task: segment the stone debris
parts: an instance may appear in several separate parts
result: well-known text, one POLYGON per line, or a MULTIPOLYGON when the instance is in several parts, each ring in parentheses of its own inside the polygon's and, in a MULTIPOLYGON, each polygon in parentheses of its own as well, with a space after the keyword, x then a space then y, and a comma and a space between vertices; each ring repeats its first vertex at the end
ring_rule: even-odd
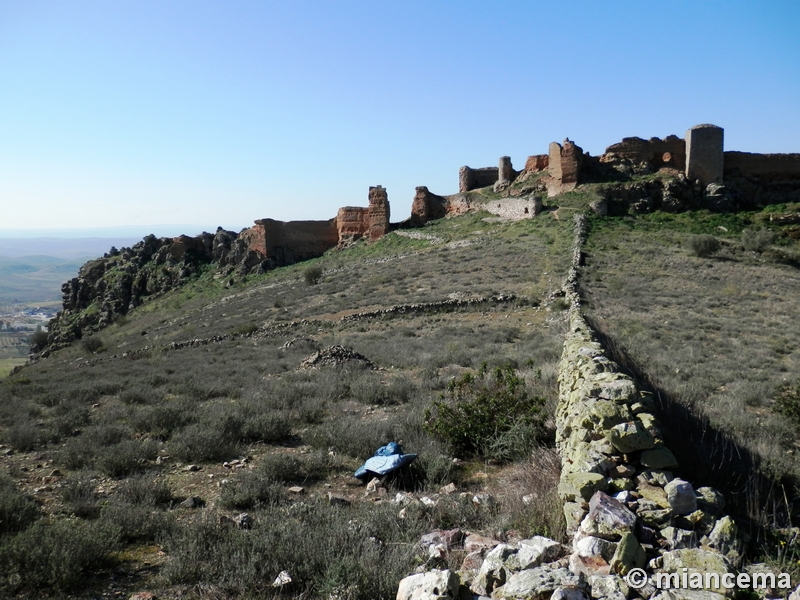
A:
POLYGON ((300 366, 304 368, 318 368, 324 366, 338 366, 350 361, 357 361, 362 363, 370 369, 374 369, 375 365, 368 359, 361 354, 352 349, 337 344, 332 346, 321 349, 302 361, 300 366))
POLYGON ((451 600, 459 597, 459 579, 457 575, 449 570, 439 570, 435 569, 428 572, 412 575, 401 580, 396 596, 397 600, 451 600))

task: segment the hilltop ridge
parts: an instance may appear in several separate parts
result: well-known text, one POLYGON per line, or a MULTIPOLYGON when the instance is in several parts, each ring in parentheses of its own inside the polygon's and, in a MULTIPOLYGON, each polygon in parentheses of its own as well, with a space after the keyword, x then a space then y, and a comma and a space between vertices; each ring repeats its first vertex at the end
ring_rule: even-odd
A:
MULTIPOLYGON (((800 154, 756 154, 724 151, 722 128, 701 124, 688 130, 684 139, 671 134, 664 139, 628 137, 608 147, 603 155, 593 158, 570 140, 549 144, 548 153, 528 157, 522 170, 514 170, 509 156, 500 157, 498 167, 472 168, 464 165, 459 172, 459 193, 439 197, 424 186, 417 187, 409 220, 391 225, 388 191, 380 185, 369 188, 368 207, 341 207, 334 218, 322 221, 279 221, 269 218, 256 220, 254 225, 237 233, 221 229, 194 237, 160 238, 151 235, 130 248, 114 249, 82 266, 78 276, 62 285, 63 309, 51 322, 47 339, 40 337, 32 349, 32 357, 46 357, 53 351, 102 328, 154 296, 180 286, 210 267, 217 276, 230 281, 316 257, 334 248, 344 248, 363 239, 373 242, 392 230, 424 226, 429 221, 480 209, 507 219, 535 218, 543 209, 543 198, 552 206, 588 208, 599 215, 641 214, 659 210, 671 212, 705 208, 716 211, 752 210, 756 207, 793 200, 800 189, 800 154)), ((800 236, 800 226, 792 231, 800 236)))

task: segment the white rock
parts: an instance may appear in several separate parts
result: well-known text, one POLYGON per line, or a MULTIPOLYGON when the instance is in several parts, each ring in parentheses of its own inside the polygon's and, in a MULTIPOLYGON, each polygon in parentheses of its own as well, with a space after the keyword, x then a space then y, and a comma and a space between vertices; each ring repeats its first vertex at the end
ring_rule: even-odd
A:
POLYGON ((288 571, 282 570, 278 575, 272 585, 274 587, 281 587, 288 584, 292 582, 292 579, 288 571))
POLYGON ((460 581, 457 575, 448 570, 440 570, 434 569, 428 572, 412 575, 401 580, 395 600, 451 600, 458 597, 460 581))

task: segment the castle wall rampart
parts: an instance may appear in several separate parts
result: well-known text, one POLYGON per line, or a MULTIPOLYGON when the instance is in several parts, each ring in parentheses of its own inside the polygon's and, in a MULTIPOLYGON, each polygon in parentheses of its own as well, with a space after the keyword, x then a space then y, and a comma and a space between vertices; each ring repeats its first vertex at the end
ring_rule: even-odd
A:
POLYGON ((786 154, 762 154, 732 151, 726 151, 724 155, 724 175, 738 175, 748 177, 795 180, 800 179, 800 153, 786 154))
POLYGON ((459 192, 464 192, 485 187, 492 186, 498 181, 498 167, 489 167, 474 169, 467 166, 462 166, 459 172, 459 192))

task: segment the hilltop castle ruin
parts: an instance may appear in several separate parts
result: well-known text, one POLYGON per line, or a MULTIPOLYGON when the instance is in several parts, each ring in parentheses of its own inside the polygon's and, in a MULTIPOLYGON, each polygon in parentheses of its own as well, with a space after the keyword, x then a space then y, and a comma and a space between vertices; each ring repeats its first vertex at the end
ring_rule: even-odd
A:
MULTIPOLYGON (((500 157, 497 167, 472 168, 464 165, 459 171, 457 194, 446 196, 435 195, 425 186, 418 186, 412 202, 411 218, 396 226, 419 227, 430 221, 480 208, 501 217, 516 219, 533 218, 543 210, 542 196, 552 197, 574 190, 582 183, 625 180, 625 176, 669 170, 689 191, 620 189, 615 192, 638 211, 655 209, 674 210, 701 205, 704 196, 710 208, 732 208, 733 197, 745 206, 777 201, 800 191, 800 154, 757 154, 724 150, 724 130, 719 126, 704 124, 690 128, 682 139, 672 134, 663 139, 630 137, 608 147, 600 157, 592 157, 571 140, 550 143, 547 154, 529 155, 522 170, 515 170, 509 156, 500 157), (476 201, 468 192, 489 187, 502 197, 495 201, 476 201), (675 197, 698 196, 693 204, 675 197), (535 181, 536 185, 521 185, 527 181, 535 181), (732 190, 723 189, 731 183, 732 190)), ((386 189, 380 186, 369 187, 368 207, 341 207, 335 218, 324 221, 281 221, 262 219, 241 234, 253 251, 271 264, 280 265, 315 257, 334 247, 344 247, 362 238, 374 242, 390 231, 390 208, 386 189)))

